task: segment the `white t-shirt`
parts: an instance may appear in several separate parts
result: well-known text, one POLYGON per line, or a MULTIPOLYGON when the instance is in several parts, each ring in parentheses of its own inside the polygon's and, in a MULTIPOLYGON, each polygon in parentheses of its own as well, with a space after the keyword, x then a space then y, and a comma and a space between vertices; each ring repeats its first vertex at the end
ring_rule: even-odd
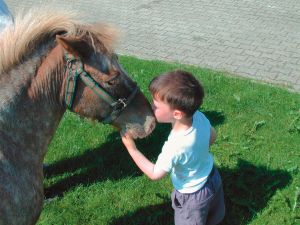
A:
POLYGON ((209 145, 211 124, 204 114, 198 111, 193 116, 192 126, 188 130, 179 132, 171 131, 167 140, 164 145, 155 165, 158 168, 170 173, 172 182, 175 189, 182 193, 192 193, 198 191, 205 183, 213 167, 213 158, 209 151, 209 145))

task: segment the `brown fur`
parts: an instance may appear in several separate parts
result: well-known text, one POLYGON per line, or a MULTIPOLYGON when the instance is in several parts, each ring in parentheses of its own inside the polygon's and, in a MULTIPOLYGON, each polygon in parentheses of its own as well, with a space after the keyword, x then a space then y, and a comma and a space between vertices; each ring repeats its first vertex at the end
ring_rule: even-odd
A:
MULTIPOLYGON (((66 88, 66 78, 64 53, 68 52, 79 57, 83 60, 85 70, 113 96, 128 97, 134 88, 134 84, 113 56, 111 47, 114 39, 115 32, 107 26, 85 25, 75 20, 71 13, 54 10, 47 12, 39 10, 30 13, 23 18, 18 17, 15 24, 6 30, 0 40, 0 182, 0 225, 24 225, 35 224, 41 212, 43 201, 43 181, 42 164, 47 148, 66 109, 63 98, 66 88), (112 85, 102 81, 116 77, 112 85), (102 68, 103 63, 108 69, 102 68)), ((125 129, 135 137, 143 137, 149 134, 154 128, 155 120, 149 104, 140 91, 134 100, 112 124, 120 129, 125 129)), ((101 120, 111 112, 111 108, 88 87, 79 80, 72 110, 82 116, 97 120, 101 120)))

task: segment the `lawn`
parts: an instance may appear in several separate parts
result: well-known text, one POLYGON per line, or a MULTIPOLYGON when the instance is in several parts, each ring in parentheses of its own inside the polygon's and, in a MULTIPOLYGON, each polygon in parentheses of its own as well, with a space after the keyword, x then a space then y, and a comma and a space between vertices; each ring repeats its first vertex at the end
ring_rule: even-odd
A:
MULTIPOLYGON (((132 57, 122 56, 120 60, 123 66, 137 83, 148 98, 150 97, 147 87, 151 79, 160 73, 180 68, 190 71, 203 83, 206 93, 204 103, 200 110, 205 113, 218 132, 218 139, 211 149, 223 180, 227 213, 223 224, 233 225, 237 224, 280 225, 300 224, 300 95, 280 88, 230 76, 224 73, 195 67, 156 61, 140 60, 132 57)), ((45 196, 44 207, 38 224, 53 225, 173 225, 173 218, 170 197, 172 187, 169 177, 153 182, 146 178, 137 168, 122 145, 119 135, 113 127, 81 118, 67 111, 50 145, 45 161, 49 165, 45 171, 45 196)), ((148 137, 137 142, 139 149, 154 162, 169 132, 171 126, 158 124, 154 132, 148 137)))

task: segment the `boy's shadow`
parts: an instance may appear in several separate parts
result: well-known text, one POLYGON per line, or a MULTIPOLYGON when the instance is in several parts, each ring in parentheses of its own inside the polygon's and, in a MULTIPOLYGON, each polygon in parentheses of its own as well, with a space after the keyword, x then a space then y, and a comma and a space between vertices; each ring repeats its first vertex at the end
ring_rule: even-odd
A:
MULTIPOLYGON (((226 216, 221 224, 232 225, 248 224, 253 216, 265 208, 268 202, 277 189, 281 189, 288 185, 291 181, 291 176, 288 172, 281 170, 270 170, 263 166, 256 166, 244 160, 239 160, 237 167, 233 169, 225 168, 218 168, 222 178, 225 198, 226 212, 226 216)), ((110 225, 173 225, 173 211, 170 200, 166 200, 163 204, 154 205, 139 209, 135 212, 131 213, 120 218, 115 219, 110 225)))

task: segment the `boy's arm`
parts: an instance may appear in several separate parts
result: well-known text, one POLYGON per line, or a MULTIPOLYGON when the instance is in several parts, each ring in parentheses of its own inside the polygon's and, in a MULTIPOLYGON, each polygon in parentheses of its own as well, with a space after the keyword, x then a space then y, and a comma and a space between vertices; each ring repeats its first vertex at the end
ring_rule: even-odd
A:
POLYGON ((157 180, 162 178, 167 175, 167 174, 168 173, 163 170, 155 169, 155 167, 153 163, 149 160, 137 149, 135 144, 132 138, 126 134, 121 134, 122 141, 129 153, 133 160, 143 173, 148 176, 151 180, 157 180))
POLYGON ((214 128, 212 127, 211 126, 210 133, 210 138, 209 145, 212 145, 215 141, 217 137, 217 134, 214 128))

